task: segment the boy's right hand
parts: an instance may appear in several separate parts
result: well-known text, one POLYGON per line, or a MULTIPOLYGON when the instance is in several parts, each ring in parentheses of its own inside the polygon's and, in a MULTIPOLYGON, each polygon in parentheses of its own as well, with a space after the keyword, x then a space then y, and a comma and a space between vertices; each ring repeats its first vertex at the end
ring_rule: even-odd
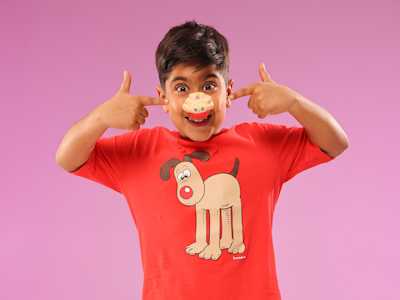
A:
POLYGON ((147 118, 149 114, 145 106, 150 105, 163 105, 168 104, 160 98, 145 96, 135 96, 130 94, 131 77, 128 71, 124 71, 124 76, 122 84, 116 94, 97 108, 101 122, 108 128, 127 129, 131 129, 135 130, 145 123, 145 118, 147 118))

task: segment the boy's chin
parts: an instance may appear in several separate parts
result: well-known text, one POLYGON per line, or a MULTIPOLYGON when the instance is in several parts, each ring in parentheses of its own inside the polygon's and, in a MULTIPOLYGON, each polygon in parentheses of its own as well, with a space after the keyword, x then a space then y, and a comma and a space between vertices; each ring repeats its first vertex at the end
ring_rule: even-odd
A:
POLYGON ((186 126, 183 130, 179 130, 182 136, 187 139, 200 142, 209 140, 215 133, 215 128, 211 126, 207 126, 203 128, 194 128, 196 127, 191 128, 190 126, 186 126))
POLYGON ((183 123, 175 124, 182 137, 189 140, 193 141, 197 141, 200 142, 209 140, 209 139, 219 131, 219 127, 216 123, 214 119, 213 117, 208 125, 202 126, 198 126, 191 124, 191 122, 186 119, 183 120, 183 123))

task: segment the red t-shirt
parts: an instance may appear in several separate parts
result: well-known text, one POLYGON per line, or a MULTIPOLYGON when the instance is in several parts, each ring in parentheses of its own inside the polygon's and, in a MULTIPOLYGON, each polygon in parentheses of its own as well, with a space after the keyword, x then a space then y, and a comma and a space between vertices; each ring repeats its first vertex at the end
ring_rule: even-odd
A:
POLYGON ((281 300, 276 271, 272 235, 273 212, 283 184, 302 171, 334 159, 310 141, 304 128, 254 122, 244 122, 229 128, 225 128, 205 142, 192 141, 181 137, 178 131, 172 131, 164 127, 144 128, 119 135, 99 139, 87 162, 71 173, 90 179, 122 193, 127 201, 139 234, 144 280, 142 293, 144 300, 185 300, 189 299, 230 300, 281 300))

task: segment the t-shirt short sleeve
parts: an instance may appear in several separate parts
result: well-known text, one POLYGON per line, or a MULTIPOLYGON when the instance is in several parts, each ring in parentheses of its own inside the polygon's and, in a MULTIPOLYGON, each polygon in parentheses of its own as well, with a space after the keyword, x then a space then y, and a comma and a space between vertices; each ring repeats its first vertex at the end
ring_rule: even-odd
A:
POLYGON ((136 130, 122 134, 109 137, 103 137, 97 140, 95 145, 86 162, 76 169, 70 172, 70 173, 93 181, 99 183, 116 191, 122 194, 121 178, 123 165, 126 160, 134 151, 136 130))
POLYGON ((276 155, 279 165, 281 183, 286 182, 299 173, 303 171, 323 163, 325 163, 334 159, 335 158, 329 155, 311 141, 304 127, 290 126, 281 124, 263 123, 258 123, 258 126, 261 126, 265 135, 265 140, 268 144, 268 147, 272 147, 276 155))

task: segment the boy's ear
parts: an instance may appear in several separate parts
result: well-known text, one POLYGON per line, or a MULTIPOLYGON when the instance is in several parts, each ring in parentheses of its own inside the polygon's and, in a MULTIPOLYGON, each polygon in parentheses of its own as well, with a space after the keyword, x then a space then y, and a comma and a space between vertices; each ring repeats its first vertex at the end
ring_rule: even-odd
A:
POLYGON ((229 108, 231 105, 231 100, 227 97, 233 93, 233 83, 234 83, 233 79, 231 79, 228 81, 227 88, 227 93, 226 106, 229 108))
MULTIPOLYGON (((163 90, 160 85, 157 85, 156 87, 156 91, 158 95, 158 96, 160 99, 165 100, 166 96, 164 91, 163 90)), ((162 105, 163 110, 166 112, 168 112, 168 104, 164 105, 162 105)))

